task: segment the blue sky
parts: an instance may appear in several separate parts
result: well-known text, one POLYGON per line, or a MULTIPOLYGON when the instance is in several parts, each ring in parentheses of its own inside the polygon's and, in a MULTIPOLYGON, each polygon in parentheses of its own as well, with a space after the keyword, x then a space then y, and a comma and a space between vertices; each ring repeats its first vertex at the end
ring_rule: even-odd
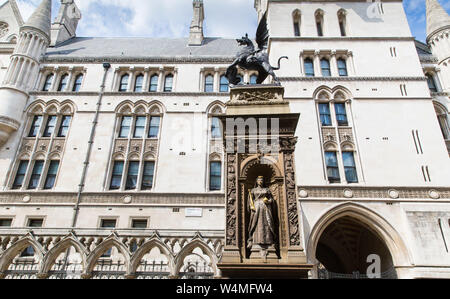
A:
MULTIPOLYGON (((117 36, 180 37, 187 36, 192 15, 192 0, 75 0, 83 15, 77 31, 77 36, 102 36, 106 37, 117 36)), ((256 15, 253 5, 254 0, 204 0, 206 17, 205 28, 207 36, 235 38, 248 32, 251 37, 256 30, 256 15)), ((425 41, 426 37, 426 27, 425 0, 403 0, 404 5, 412 33, 418 40, 425 41)), ((17 0, 25 21, 41 0, 17 0)), ((445 9, 450 13, 450 0, 438 0, 445 9)), ((59 7, 59 1, 54 1, 53 15, 55 16, 59 7)), ((0 0, 1 4, 6 0, 0 0)))

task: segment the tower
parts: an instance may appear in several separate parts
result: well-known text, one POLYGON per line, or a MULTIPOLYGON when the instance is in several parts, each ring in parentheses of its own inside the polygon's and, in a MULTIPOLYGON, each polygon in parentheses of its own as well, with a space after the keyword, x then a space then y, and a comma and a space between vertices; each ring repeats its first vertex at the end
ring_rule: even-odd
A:
POLYGON ((6 143, 10 137, 21 125, 23 110, 29 97, 28 92, 33 87, 38 75, 40 63, 39 59, 45 52, 50 43, 51 6, 52 0, 44 0, 25 24, 21 27, 17 45, 11 58, 9 67, 2 84, 0 88, 0 146, 6 143))
POLYGON ((202 45, 204 37, 203 32, 204 10, 203 0, 193 0, 193 17, 190 29, 189 44, 189 46, 198 46, 202 45))
POLYGON ((450 62, 449 58, 450 54, 450 17, 446 11, 442 7, 437 0, 426 0, 427 24, 427 43, 431 49, 433 55, 437 57, 439 61, 439 66, 442 77, 442 87, 445 92, 450 92, 450 62))
POLYGON ((51 46, 57 45, 67 40, 76 36, 76 30, 78 23, 81 18, 81 13, 74 1, 75 0, 61 0, 61 4, 60 9, 58 15, 55 20, 51 27, 51 46))

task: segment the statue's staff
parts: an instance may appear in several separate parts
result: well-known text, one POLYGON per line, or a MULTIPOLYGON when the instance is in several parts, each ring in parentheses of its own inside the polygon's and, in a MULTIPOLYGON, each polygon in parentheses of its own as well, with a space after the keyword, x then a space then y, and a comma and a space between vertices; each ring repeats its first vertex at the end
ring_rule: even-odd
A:
POLYGON ((250 188, 248 191, 249 191, 250 204, 250 208, 252 211, 256 211, 255 204, 254 206, 254 202, 250 188))

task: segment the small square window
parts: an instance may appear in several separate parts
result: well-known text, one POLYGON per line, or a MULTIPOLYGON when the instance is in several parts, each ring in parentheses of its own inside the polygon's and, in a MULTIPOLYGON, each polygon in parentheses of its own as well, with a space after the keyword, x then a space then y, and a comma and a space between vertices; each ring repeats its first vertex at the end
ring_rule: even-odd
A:
POLYGON ((43 226, 43 223, 44 219, 40 218, 34 218, 32 219, 28 219, 28 225, 26 226, 31 227, 39 228, 43 226))
POLYGON ((11 227, 12 223, 12 219, 0 219, 0 227, 11 227))
POLYGON ((148 220, 144 219, 133 219, 132 222, 132 228, 141 229, 146 229, 148 226, 148 220))
POLYGON ((115 219, 102 219, 101 222, 101 228, 115 228, 116 226, 116 224, 117 220, 115 219))

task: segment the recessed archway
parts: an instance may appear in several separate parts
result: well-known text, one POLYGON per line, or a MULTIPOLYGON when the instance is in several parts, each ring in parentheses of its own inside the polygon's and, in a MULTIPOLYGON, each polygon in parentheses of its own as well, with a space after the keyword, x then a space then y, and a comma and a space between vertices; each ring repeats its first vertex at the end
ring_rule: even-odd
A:
POLYGON ((321 235, 316 248, 316 259, 320 262, 322 270, 326 270, 330 278, 334 276, 342 278, 355 276, 355 274, 364 277, 371 263, 367 261, 369 256, 374 255, 380 257, 380 268, 382 276, 390 276, 388 278, 396 278, 392 257, 390 252, 385 243, 368 226, 356 219, 349 216, 345 216, 334 221, 328 225, 321 235))

